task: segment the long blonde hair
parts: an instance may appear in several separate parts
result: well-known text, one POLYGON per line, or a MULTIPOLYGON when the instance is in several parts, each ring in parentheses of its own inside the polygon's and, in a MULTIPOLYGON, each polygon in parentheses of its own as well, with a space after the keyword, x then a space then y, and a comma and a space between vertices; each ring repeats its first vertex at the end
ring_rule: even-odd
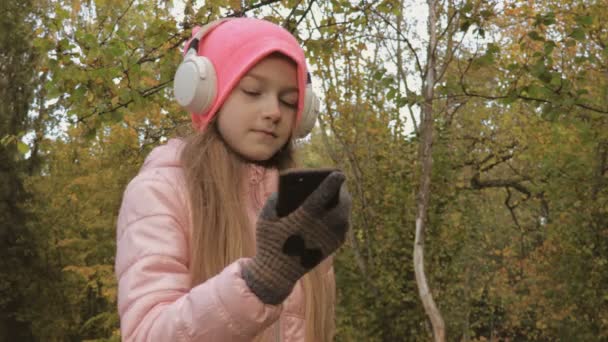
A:
MULTIPOLYGON (((249 185, 241 181, 248 164, 236 154, 230 150, 220 135, 213 121, 204 131, 190 134, 186 137, 181 159, 185 172, 186 187, 189 192, 192 231, 190 251, 191 258, 190 271, 193 287, 221 272, 229 264, 241 257, 252 257, 255 253, 255 237, 252 233, 246 210, 248 199, 242 196, 244 187, 249 185)), ((333 340, 335 293, 334 284, 326 280, 324 268, 317 267, 302 278, 305 302, 306 342, 324 342, 333 340)), ((281 170, 296 165, 292 143, 288 144, 264 166, 281 170)), ((273 331, 269 328, 254 340, 259 341, 269 341, 273 331)))

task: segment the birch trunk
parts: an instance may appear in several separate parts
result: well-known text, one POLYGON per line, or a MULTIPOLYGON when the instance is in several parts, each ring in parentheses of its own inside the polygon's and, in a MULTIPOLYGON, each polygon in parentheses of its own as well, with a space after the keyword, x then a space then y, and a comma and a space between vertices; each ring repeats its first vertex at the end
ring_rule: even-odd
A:
POLYGON ((417 199, 417 208, 416 227, 414 247, 414 266, 416 282, 424 309, 431 322, 432 326, 434 341, 445 341, 445 326, 442 316, 433 299, 424 270, 424 244, 427 216, 430 194, 432 167, 433 121, 433 102, 435 78, 436 60, 435 56, 437 43, 436 24, 435 0, 427 0, 429 10, 428 19, 428 27, 429 39, 427 55, 427 65, 423 88, 424 103, 422 110, 421 137, 420 141, 419 158, 422 170, 420 177, 420 186, 417 199))

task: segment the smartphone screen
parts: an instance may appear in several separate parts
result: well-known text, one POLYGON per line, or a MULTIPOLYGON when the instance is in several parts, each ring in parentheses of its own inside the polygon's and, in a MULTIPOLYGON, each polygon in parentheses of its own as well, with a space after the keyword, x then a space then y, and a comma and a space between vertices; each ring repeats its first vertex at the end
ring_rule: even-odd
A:
MULTIPOLYGON (((279 190, 277 208, 277 216, 282 217, 287 215, 299 207, 305 200, 322 182, 330 173, 338 170, 334 169, 291 169, 285 171, 280 174, 279 183, 279 190)), ((336 195, 335 202, 338 199, 336 195)))

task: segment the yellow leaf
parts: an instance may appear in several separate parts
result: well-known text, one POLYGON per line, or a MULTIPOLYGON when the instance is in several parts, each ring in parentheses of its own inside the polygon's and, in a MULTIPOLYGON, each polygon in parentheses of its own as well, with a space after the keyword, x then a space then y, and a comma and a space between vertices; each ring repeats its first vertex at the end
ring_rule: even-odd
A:
POLYGON ((153 78, 148 76, 143 76, 142 79, 143 83, 147 86, 154 86, 158 85, 158 80, 157 80, 153 78))
POLYGON ((95 274, 95 269, 91 267, 81 266, 67 266, 63 268, 64 273, 65 272, 73 272, 80 275, 85 278, 88 279, 93 275, 95 274))
POLYGON ((71 14, 73 18, 79 13, 81 8, 81 4, 80 0, 72 0, 72 12, 71 14))
POLYGON ((81 239, 69 238, 67 239, 62 239, 58 241, 57 240, 56 246, 61 248, 62 247, 69 247, 82 241, 81 239))
POLYGON ((235 12, 239 12, 242 10, 241 1, 239 0, 229 0, 229 5, 235 12))
POLYGON ((462 216, 463 215, 459 212, 454 212, 449 215, 449 219, 453 224, 457 225, 460 223, 462 216))

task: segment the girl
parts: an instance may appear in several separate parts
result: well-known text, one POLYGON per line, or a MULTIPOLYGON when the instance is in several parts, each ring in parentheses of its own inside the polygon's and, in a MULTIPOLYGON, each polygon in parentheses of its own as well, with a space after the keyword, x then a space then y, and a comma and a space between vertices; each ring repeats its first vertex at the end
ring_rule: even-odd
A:
POLYGON ((125 192, 117 223, 116 273, 118 280, 118 303, 123 341, 331 341, 333 332, 334 280, 330 256, 343 243, 349 222, 351 198, 343 184, 345 176, 340 172, 332 172, 299 208, 286 216, 279 217, 276 213, 278 171, 294 166, 292 137, 305 135, 314 122, 314 108, 304 102, 314 96, 306 89, 307 75, 304 54, 294 37, 279 26, 263 20, 240 18, 216 22, 198 31, 186 46, 186 57, 176 72, 174 89, 177 100, 191 112, 195 133, 183 139, 174 139, 152 151, 138 174, 129 184, 125 192), (338 204, 328 205, 335 195, 339 196, 338 204))

